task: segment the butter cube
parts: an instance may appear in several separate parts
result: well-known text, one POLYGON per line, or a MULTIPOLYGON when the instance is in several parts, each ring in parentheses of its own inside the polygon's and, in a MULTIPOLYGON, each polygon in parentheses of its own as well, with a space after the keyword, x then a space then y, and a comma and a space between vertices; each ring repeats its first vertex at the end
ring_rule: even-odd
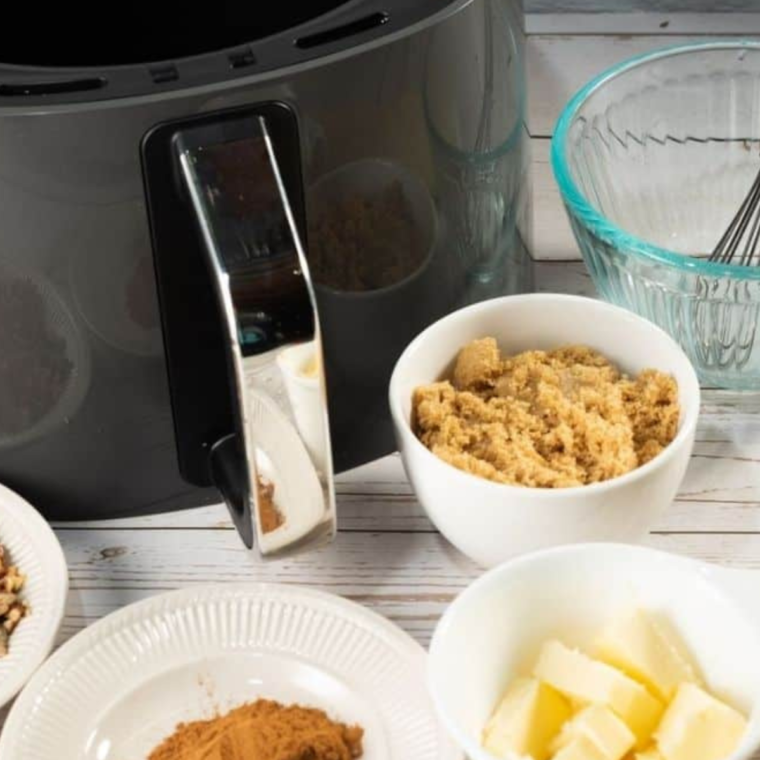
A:
POLYGON ((586 703, 607 705, 626 723, 636 737, 636 749, 646 747, 664 711, 664 705, 649 693, 645 687, 609 665, 593 660, 577 650, 570 649, 558 641, 548 641, 543 647, 533 674, 537 678, 547 683, 566 696, 586 703))
POLYGON ((553 756, 552 760, 607 760, 607 757, 598 746, 585 736, 581 735, 574 739, 553 756))
POLYGON ((656 733, 658 749, 665 760, 724 760, 736 750, 747 728, 746 719, 739 712, 713 697, 694 684, 684 683, 679 688, 675 698, 668 708, 656 733))
POLYGON ((562 726, 571 716, 571 708, 568 701, 551 687, 534 679, 523 678, 515 681, 507 691, 494 713, 486 725, 483 734, 483 747, 497 757, 504 758, 514 753, 520 756, 528 755, 535 760, 546 760, 549 756, 549 745, 559 732, 562 726))
POLYGON ((700 683, 695 668, 685 657, 676 642, 669 640, 665 633, 649 615, 637 609, 632 614, 619 618, 606 629, 597 643, 596 654, 600 660, 618 669, 647 686, 659 699, 668 702, 673 698, 680 684, 684 682, 700 683))
POLYGON ((608 706, 596 704, 584 709, 565 725, 551 747, 553 752, 557 752, 570 744, 579 737, 583 736, 590 740, 602 753, 606 760, 620 760, 634 747, 636 740, 635 736, 622 720, 608 706))

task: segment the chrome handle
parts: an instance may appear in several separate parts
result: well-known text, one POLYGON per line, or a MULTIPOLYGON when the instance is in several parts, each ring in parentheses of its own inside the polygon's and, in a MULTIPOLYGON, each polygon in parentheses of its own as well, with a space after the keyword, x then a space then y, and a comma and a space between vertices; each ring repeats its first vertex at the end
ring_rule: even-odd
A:
POLYGON ((319 322, 306 260, 265 117, 248 115, 217 124, 189 127, 178 132, 173 143, 199 225, 225 329, 237 429, 210 447, 209 462, 212 478, 227 503, 246 545, 255 545, 262 557, 278 557, 317 546, 334 537, 336 521, 332 458, 319 322))

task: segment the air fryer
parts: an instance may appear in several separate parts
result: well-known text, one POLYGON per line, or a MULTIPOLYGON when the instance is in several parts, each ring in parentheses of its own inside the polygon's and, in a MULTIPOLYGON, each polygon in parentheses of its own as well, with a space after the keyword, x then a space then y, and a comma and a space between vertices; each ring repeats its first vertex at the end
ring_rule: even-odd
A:
POLYGON ((0 401, 8 412, 4 431, 0 413, 0 477, 56 520, 100 519, 209 504, 224 499, 245 542, 270 557, 317 545, 335 534, 334 474, 394 450, 385 391, 394 362, 413 336, 440 316, 473 301, 530 289, 527 153, 521 10, 518 0, 322 1, 305 6, 283 3, 266 11, 224 3, 183 20, 158 8, 148 24, 139 9, 118 10, 119 37, 91 34, 77 9, 61 9, 30 42, 15 30, 34 27, 26 8, 11 9, 0 52, 0 288, 5 289, 6 370, 0 369, 0 401))

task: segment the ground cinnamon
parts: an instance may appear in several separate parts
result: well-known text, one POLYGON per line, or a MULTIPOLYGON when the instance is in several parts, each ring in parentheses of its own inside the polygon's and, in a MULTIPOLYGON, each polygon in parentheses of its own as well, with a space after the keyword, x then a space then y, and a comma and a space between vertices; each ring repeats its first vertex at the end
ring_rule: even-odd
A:
POLYGON ((349 726, 331 720, 324 711, 294 705, 286 706, 274 701, 261 699, 237 708, 227 714, 209 720, 180 724, 173 735, 164 740, 150 755, 148 760, 351 760, 362 756, 363 729, 357 726, 349 726))

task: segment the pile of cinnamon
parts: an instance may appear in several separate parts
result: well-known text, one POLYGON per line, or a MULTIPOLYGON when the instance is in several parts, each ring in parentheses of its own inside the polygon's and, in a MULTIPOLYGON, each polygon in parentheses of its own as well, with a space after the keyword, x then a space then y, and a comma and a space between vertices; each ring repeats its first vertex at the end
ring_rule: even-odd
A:
POLYGON ((202 721, 180 724, 174 733, 158 746, 151 754, 148 760, 353 760, 362 756, 363 729, 357 726, 349 726, 333 721, 323 711, 296 705, 286 706, 274 701, 261 699, 237 708, 225 715, 202 721))

